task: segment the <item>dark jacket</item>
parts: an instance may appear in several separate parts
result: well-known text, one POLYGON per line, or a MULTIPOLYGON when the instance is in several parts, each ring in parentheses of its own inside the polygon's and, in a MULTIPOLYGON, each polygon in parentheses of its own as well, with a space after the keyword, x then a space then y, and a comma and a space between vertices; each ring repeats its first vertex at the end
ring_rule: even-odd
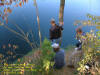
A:
POLYGON ((61 37, 61 31, 63 30, 62 26, 60 26, 56 25, 56 26, 50 28, 49 33, 50 31, 50 40, 57 39, 61 37))

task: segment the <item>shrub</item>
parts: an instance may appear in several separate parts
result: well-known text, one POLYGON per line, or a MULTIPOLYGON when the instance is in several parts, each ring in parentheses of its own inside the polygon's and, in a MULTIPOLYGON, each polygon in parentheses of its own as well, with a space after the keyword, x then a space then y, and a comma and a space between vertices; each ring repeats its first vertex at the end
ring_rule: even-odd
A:
POLYGON ((45 39, 42 44, 41 52, 42 54, 39 60, 38 59, 38 64, 37 62, 35 69, 36 67, 37 71, 39 71, 43 74, 41 75, 45 75, 46 72, 46 75, 50 73, 51 69, 52 65, 53 67, 54 62, 51 62, 52 58, 54 57, 54 53, 51 46, 51 42, 46 39, 45 39))
MULTIPOLYGON (((95 75, 99 75, 100 74, 99 69, 100 71, 100 64, 99 66, 100 62, 98 59, 98 58, 100 55, 100 31, 98 31, 96 32, 92 30, 89 32, 85 34, 87 35, 83 36, 80 37, 83 43, 82 45, 82 49, 84 52, 84 54, 83 59, 79 62, 79 66, 77 70, 78 70, 80 75, 84 75, 88 74, 92 75, 90 74, 95 75), (90 68, 89 64, 90 65, 92 66, 90 68), (88 63, 89 65, 87 65, 88 63)), ((97 24, 98 25, 100 25, 98 21, 97 23, 98 19, 97 21, 96 16, 93 16, 88 14, 88 17, 93 20, 91 20, 92 25, 94 25, 95 27, 95 24, 97 28, 97 24)), ((100 26, 98 26, 99 27, 100 27, 100 26)))

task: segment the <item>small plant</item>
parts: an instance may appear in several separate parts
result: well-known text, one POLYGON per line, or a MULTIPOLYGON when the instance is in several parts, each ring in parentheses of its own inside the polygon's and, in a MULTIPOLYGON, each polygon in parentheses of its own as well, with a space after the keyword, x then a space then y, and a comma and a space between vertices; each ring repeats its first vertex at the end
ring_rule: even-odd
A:
POLYGON ((52 67, 54 63, 55 62, 51 62, 52 57, 53 59, 54 53, 52 49, 50 41, 49 42, 46 38, 42 44, 41 54, 42 54, 39 61, 38 60, 38 65, 37 63, 36 67, 38 70, 38 71, 42 72, 43 75, 46 73, 47 74, 49 74, 51 66, 52 67))

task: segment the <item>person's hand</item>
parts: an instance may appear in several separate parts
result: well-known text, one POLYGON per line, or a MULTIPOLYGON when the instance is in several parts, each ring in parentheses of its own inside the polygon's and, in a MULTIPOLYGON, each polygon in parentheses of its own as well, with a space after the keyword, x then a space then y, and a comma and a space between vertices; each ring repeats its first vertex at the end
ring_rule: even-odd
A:
POLYGON ((61 27, 62 26, 64 25, 64 22, 61 22, 59 23, 61 27))

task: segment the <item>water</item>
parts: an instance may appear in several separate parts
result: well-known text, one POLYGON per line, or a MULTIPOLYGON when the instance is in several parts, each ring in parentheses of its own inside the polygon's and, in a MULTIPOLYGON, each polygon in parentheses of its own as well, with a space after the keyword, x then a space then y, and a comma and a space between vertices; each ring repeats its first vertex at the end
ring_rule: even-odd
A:
MULTIPOLYGON (((64 27, 63 36, 62 47, 67 47, 69 45, 74 45, 76 41, 75 38, 75 31, 76 27, 72 24, 76 21, 74 20, 86 20, 86 14, 89 13, 95 15, 99 15, 100 17, 100 8, 99 6, 100 0, 67 0, 65 1, 64 18, 64 27)), ((13 7, 17 4, 19 4, 18 2, 14 2, 14 1, 9 5, 3 5, 5 6, 0 5, 0 11, 3 11, 4 8, 11 7, 9 8, 13 11, 10 13, 8 13, 8 24, 5 23, 5 19, 4 22, 4 23, 10 27, 10 28, 15 29, 18 33, 19 31, 15 28, 14 24, 16 24, 20 26, 25 32, 29 32, 29 31, 33 30, 34 34, 34 40, 38 42, 39 42, 38 33, 38 29, 36 19, 36 11, 33 0, 25 0, 23 1, 27 1, 22 4, 22 7, 18 6, 19 7, 13 7)), ((42 41, 45 37, 48 38, 49 38, 50 19, 53 18, 55 18, 57 24, 59 21, 59 12, 60 4, 60 0, 37 0, 38 7, 40 20, 41 29, 42 37, 42 41)), ((2 45, 8 45, 8 43, 17 45, 19 46, 19 50, 18 48, 17 53, 20 53, 25 54, 31 50, 28 44, 17 36, 3 27, 1 25, 0 27, 0 52, 2 52, 2 45)), ((95 27, 89 27, 85 26, 87 27, 83 27, 83 31, 89 31, 91 29, 95 29, 95 27)), ((3 21, 1 17, 0 16, 0 21, 3 21)))

